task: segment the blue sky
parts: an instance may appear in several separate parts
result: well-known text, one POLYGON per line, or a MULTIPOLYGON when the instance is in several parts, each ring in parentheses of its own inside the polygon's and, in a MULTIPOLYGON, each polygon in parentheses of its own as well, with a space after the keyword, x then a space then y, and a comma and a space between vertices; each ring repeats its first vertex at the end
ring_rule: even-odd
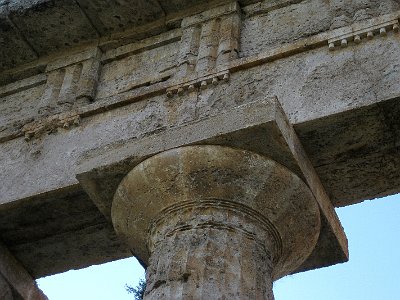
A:
MULTIPOLYGON (((400 194, 371 201, 337 209, 338 214, 349 240, 350 259, 347 263, 285 277, 274 283, 275 300, 311 300, 315 299, 334 300, 374 300, 378 299, 389 300, 400 299, 400 194)), ((101 300, 131 300, 134 298, 126 292, 124 287, 126 283, 135 286, 144 274, 143 270, 134 258, 131 258, 75 271, 71 271, 44 278, 38 280, 39 286, 51 300, 92 299, 101 300)))

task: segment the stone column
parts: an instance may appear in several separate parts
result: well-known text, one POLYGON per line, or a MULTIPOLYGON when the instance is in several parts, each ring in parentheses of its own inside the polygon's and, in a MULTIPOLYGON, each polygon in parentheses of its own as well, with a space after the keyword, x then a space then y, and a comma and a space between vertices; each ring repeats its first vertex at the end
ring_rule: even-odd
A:
POLYGON ((7 247, 0 242, 0 300, 7 300, 17 299, 22 300, 49 300, 38 287, 35 281, 16 258, 12 254, 7 248, 7 247))
POLYGON ((315 246, 320 230, 319 209, 313 196, 305 183, 292 172, 273 160, 248 151, 218 146, 189 146, 166 151, 144 161, 133 169, 123 180, 116 191, 112 208, 112 219, 117 232, 131 248, 134 254, 148 266, 145 299, 273 299, 272 281, 294 271, 309 255, 315 246))
POLYGON ((12 300, 14 299, 11 288, 10 287, 8 283, 3 277, 0 272, 0 299, 5 300, 12 300))

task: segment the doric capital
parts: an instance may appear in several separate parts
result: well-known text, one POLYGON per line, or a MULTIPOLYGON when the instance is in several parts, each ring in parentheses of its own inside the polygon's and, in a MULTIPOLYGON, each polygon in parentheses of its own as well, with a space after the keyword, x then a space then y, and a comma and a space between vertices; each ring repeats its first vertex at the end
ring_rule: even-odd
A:
POLYGON ((268 241, 273 242, 270 248, 273 264, 272 278, 277 279, 294 271, 309 255, 315 246, 320 230, 320 218, 318 206, 310 190, 302 180, 289 170, 271 159, 248 151, 218 146, 188 146, 167 151, 154 156, 137 165, 123 180, 116 191, 112 208, 112 219, 117 232, 131 248, 134 254, 147 264, 154 244, 160 237, 158 233, 176 230, 177 226, 183 225, 195 228, 206 224, 223 224, 236 230, 242 229, 256 234, 260 228, 269 234, 268 241), (232 219, 223 216, 224 214, 242 216, 232 219), (208 213, 213 215, 210 219, 198 217, 208 213), (256 231, 245 227, 257 227, 256 231), (172 227, 165 226, 169 221, 172 227))

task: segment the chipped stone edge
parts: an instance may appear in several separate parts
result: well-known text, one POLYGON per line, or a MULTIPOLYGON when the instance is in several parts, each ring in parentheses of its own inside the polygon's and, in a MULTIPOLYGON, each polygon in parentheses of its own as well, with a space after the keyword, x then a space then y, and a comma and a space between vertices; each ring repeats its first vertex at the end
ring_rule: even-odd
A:
POLYGON ((307 184, 314 195, 317 201, 323 216, 325 217, 327 224, 336 237, 345 261, 349 260, 348 242, 347 238, 338 216, 330 199, 319 177, 294 129, 278 100, 276 100, 277 104, 276 106, 280 116, 275 119, 289 148, 299 167, 302 172, 307 184))
POLYGON ((36 138, 46 133, 48 134, 56 131, 61 128, 68 129, 73 126, 78 126, 80 122, 80 115, 75 111, 67 112, 49 116, 46 118, 35 121, 29 123, 24 125, 21 130, 24 136, 26 141, 28 141, 35 137, 36 138))

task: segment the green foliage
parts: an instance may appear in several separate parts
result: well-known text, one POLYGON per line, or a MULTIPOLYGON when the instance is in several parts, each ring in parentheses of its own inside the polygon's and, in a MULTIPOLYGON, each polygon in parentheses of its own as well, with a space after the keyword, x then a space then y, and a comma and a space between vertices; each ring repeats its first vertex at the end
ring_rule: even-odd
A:
POLYGON ((140 279, 140 280, 137 286, 135 287, 130 286, 126 284, 125 287, 126 291, 134 296, 134 300, 142 300, 143 298, 146 287, 146 282, 144 279, 140 279))

